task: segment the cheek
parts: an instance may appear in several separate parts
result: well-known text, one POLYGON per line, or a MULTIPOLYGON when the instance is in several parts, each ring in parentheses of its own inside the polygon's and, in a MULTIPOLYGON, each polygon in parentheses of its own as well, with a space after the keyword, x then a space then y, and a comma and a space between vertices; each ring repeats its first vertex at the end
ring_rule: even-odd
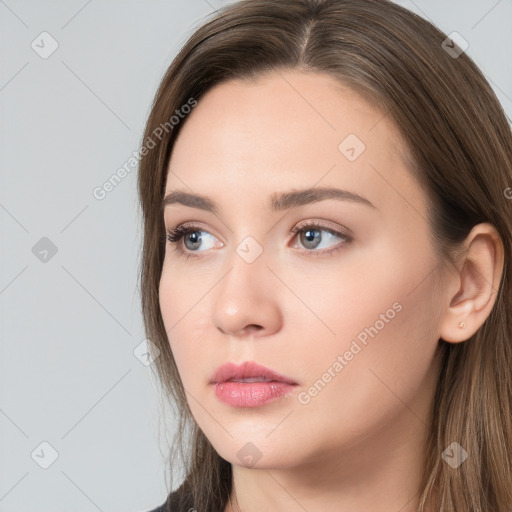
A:
POLYGON ((184 313, 183 309, 185 305, 183 301, 178 300, 179 292, 178 292, 180 284, 175 282, 175 280, 170 276, 174 275, 167 269, 164 263, 164 267, 159 284, 159 304, 162 317, 165 327, 168 339, 172 339, 173 331, 177 325, 180 318, 184 313))
POLYGON ((417 306, 414 302, 416 295, 415 289, 435 266, 435 262, 426 259, 406 258, 399 254, 387 253, 367 250, 365 255, 356 253, 338 262, 322 266, 318 265, 314 270, 291 268, 281 270, 282 279, 294 293, 285 291, 281 297, 280 305, 284 310, 284 317, 289 319, 298 331, 308 332, 323 342, 322 346, 332 347, 338 349, 360 334, 363 341, 367 329, 375 325, 378 331, 389 331, 389 325, 400 321, 405 315, 396 311, 417 306))
POLYGON ((169 337, 172 341, 172 335, 186 324, 190 325, 190 314, 194 315, 195 311, 201 308, 203 299, 206 292, 211 288, 213 284, 211 274, 210 276, 203 271, 190 271, 187 267, 187 263, 183 263, 178 256, 172 256, 165 259, 159 284, 159 300, 162 316, 169 337))
POLYGON ((219 346, 214 343, 219 338, 215 334, 212 322, 212 298, 215 291, 215 285, 219 280, 219 271, 206 266, 202 268, 187 269, 187 265, 191 265, 175 258, 168 258, 164 263, 159 286, 159 302, 163 321, 167 334, 168 339, 181 380, 186 390, 193 398, 188 402, 194 416, 201 413, 194 398, 198 399, 204 393, 213 369, 212 362, 219 361, 219 346))
POLYGON ((190 283, 190 279, 182 272, 181 274, 168 266, 164 266, 159 285, 159 302, 164 325, 174 358, 184 385, 188 388, 187 381, 197 373, 193 371, 197 355, 204 353, 204 342, 198 347, 202 337, 197 335, 201 329, 206 317, 206 313, 202 311, 200 299, 204 292, 202 287, 190 283))
MULTIPOLYGON (((399 255, 381 260, 385 265, 376 264, 365 274, 354 272, 344 274, 343 286, 333 286, 333 279, 323 298, 315 303, 318 315, 336 334, 323 334, 321 343, 315 343, 313 353, 310 345, 304 344, 303 360, 308 352, 307 365, 303 363, 305 394, 301 396, 305 414, 309 417, 316 417, 326 430, 333 429, 332 435, 336 435, 341 424, 354 435, 366 428, 387 421, 423 393, 438 343, 436 328, 440 313, 432 278, 428 276, 436 265, 433 259, 425 253, 414 258, 404 258, 399 255)), ((415 412, 421 419, 427 410, 422 404, 415 412)), ((315 329, 323 328, 318 321, 315 329)), ((411 250, 402 254, 415 254, 411 250)), ((316 296, 310 292, 309 297, 316 296)))

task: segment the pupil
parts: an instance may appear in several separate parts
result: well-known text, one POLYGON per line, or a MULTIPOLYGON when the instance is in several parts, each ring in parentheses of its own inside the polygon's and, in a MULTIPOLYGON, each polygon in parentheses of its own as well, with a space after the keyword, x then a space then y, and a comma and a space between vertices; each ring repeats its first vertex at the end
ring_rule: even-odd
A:
POLYGON ((191 234, 190 232, 187 238, 193 247, 194 246, 193 248, 198 248, 193 244, 199 244, 200 242, 201 237, 197 235, 197 232, 192 232, 191 234))
POLYGON ((320 237, 320 235, 319 230, 314 229, 316 230, 307 230, 304 234, 307 241, 309 243, 313 242, 313 248, 314 247, 316 247, 317 243, 314 243, 315 241, 319 241, 320 237))

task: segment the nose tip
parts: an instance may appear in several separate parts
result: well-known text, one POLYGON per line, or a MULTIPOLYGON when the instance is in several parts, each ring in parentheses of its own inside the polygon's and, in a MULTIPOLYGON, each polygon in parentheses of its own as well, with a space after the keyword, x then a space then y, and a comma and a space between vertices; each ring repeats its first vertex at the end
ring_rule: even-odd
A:
POLYGON ((281 312, 278 301, 278 297, 271 287, 275 286, 274 277, 266 267, 240 261, 225 277, 217 289, 217 294, 214 300, 213 313, 213 321, 218 330, 224 334, 241 337, 245 335, 258 336, 263 336, 278 330, 281 322, 281 312))

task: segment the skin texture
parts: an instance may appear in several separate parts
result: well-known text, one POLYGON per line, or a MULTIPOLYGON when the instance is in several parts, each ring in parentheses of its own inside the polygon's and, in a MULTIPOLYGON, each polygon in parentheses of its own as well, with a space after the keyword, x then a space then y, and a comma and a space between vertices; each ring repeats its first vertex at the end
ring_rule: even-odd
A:
POLYGON ((226 81, 208 92, 188 118, 172 151, 165 193, 177 190, 207 196, 218 204, 217 214, 177 203, 164 208, 166 230, 187 222, 199 225, 203 245, 168 242, 160 284, 160 305, 166 330, 194 418, 219 454, 232 464, 238 504, 243 512, 273 510, 410 512, 416 508, 426 432, 439 366, 436 354, 440 337, 453 343, 465 341, 482 324, 492 308, 503 259, 498 237, 491 226, 480 224, 468 237, 464 259, 444 270, 430 239, 426 195, 406 166, 406 147, 389 118, 348 88, 327 75, 294 70, 267 75, 254 82, 226 81), (218 400, 209 382, 218 365, 228 362, 255 361, 298 382, 293 394, 257 408, 235 408, 218 400), (267 204, 273 194, 311 187, 336 187, 364 197, 375 206, 329 199, 284 211, 272 211, 267 204), (338 146, 350 134, 356 134, 367 148, 352 162, 338 146), (318 248, 303 234, 290 234, 291 228, 314 221, 322 240, 318 248), (236 252, 240 242, 252 255, 258 246, 263 252, 250 264, 236 252), (239 456, 250 452, 247 443, 253 443, 258 455, 250 462, 239 456), (371 326, 377 327, 363 344, 357 338, 371 326), (328 234, 327 228, 350 236, 350 242, 328 234), (321 378, 325 384, 317 393, 307 391, 321 378), (353 347, 350 361, 343 355, 353 347))

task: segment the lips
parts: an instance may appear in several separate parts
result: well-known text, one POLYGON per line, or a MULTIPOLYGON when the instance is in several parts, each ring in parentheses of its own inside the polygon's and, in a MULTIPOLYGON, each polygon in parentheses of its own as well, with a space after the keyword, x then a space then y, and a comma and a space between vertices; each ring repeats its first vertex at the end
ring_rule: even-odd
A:
POLYGON ((260 407, 292 395, 298 388, 297 383, 291 379, 272 370, 250 361, 238 365, 231 363, 227 363, 219 367, 213 376, 210 382, 218 399, 232 407, 241 408, 255 408, 260 407))
POLYGON ((212 377, 210 383, 215 384, 223 383, 228 381, 241 383, 268 382, 276 382, 285 383, 291 385, 295 385, 298 383, 293 380, 268 368, 251 361, 247 361, 241 364, 227 363, 220 366, 216 371, 212 377))

